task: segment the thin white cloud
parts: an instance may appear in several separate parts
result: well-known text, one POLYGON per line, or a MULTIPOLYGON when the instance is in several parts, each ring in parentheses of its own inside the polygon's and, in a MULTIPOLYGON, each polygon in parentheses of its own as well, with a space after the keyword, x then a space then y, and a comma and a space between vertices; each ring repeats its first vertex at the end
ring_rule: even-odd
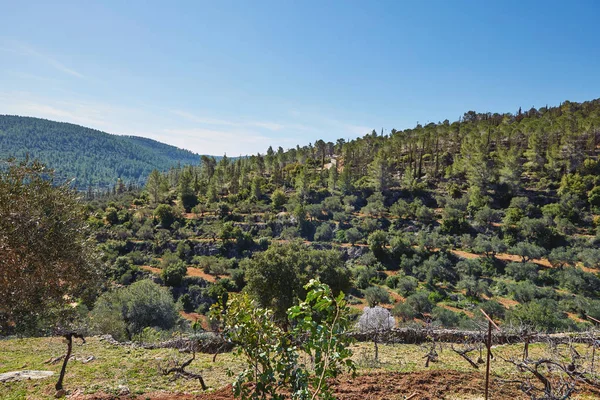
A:
POLYGON ((15 41, 11 41, 1 48, 0 49, 6 52, 11 52, 26 56, 33 57, 45 63, 59 71, 78 78, 84 78, 84 75, 72 68, 68 67, 51 55, 45 54, 24 43, 15 41))
POLYGON ((173 114, 187 119, 193 122, 206 125, 212 125, 236 127, 252 127, 265 129, 273 131, 278 131, 283 129, 284 125, 278 123, 267 121, 238 121, 218 119, 203 117, 181 110, 170 110, 173 114))
POLYGON ((216 155, 227 154, 232 156, 264 153, 269 146, 275 146, 275 144, 283 146, 291 146, 295 144, 295 139, 287 138, 279 138, 275 139, 253 131, 238 129, 233 130, 217 129, 190 128, 188 129, 165 129, 162 134, 152 135, 152 137, 158 140, 173 144, 179 147, 184 147, 201 154, 209 154, 216 155))
POLYGON ((313 126, 318 126, 319 128, 314 129, 305 125, 301 125, 302 127, 321 133, 325 131, 333 131, 343 135, 349 135, 355 137, 363 136, 371 132, 373 128, 364 125, 354 124, 342 121, 338 119, 327 116, 304 112, 297 109, 292 109, 288 113, 295 118, 305 121, 311 121, 313 126))

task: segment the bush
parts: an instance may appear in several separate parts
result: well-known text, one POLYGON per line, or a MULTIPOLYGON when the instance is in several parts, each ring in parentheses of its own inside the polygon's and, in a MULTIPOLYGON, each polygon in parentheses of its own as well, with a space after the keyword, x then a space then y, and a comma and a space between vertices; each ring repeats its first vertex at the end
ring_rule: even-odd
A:
POLYGON ((286 387, 291 389, 295 398, 333 398, 328 385, 329 380, 338 376, 345 369, 356 370, 350 358, 352 353, 349 347, 352 340, 346 333, 350 326, 349 311, 343 299, 343 293, 335 298, 329 287, 312 279, 303 289, 307 292, 305 300, 287 310, 287 319, 294 328, 287 332, 275 324, 272 311, 258 307, 247 294, 238 295, 226 304, 218 304, 212 315, 223 324, 223 335, 230 341, 241 345, 236 346, 235 355, 244 357, 245 367, 237 377, 233 385, 234 395, 243 399, 266 398, 281 399, 279 388, 286 387), (299 363, 300 354, 309 356, 311 360, 311 368, 307 368, 304 363, 299 363))
POLYGON ((378 286, 371 286, 364 290, 363 292, 368 303, 369 307, 373 307, 379 304, 389 304, 391 301, 389 294, 386 290, 378 286))
POLYGON ((535 282, 538 277, 538 268, 536 264, 530 263, 516 263, 512 262, 507 265, 505 270, 507 275, 511 276, 517 281, 528 281, 535 282))
POLYGON ((398 275, 389 275, 385 280, 385 285, 390 288, 392 289, 396 289, 398 286, 399 281, 402 279, 402 276, 398 275))
POLYGON ((418 316, 418 312, 414 309, 415 308, 406 302, 397 304, 392 311, 393 315, 401 318, 404 322, 412 320, 418 316))
POLYGON ((479 307, 489 316, 494 319, 504 319, 506 310, 502 305, 495 301, 490 300, 480 304, 479 307))
POLYGON ((362 239, 362 235, 358 229, 354 227, 352 227, 345 231, 345 236, 347 241, 352 245, 353 245, 362 239))
POLYGON ((105 293, 98 299, 90 317, 92 329, 96 332, 102 334, 111 334, 116 340, 131 340, 132 336, 140 333, 145 327, 152 327, 166 330, 174 327, 179 317, 173 298, 168 290, 148 280, 143 280, 134 283, 130 286, 105 293))
POLYGON ((414 293, 418 286, 418 282, 416 278, 409 276, 405 276, 400 279, 397 284, 397 288, 400 295, 406 297, 414 293))
POLYGON ((176 218, 175 213, 172 207, 165 204, 161 204, 155 209, 154 214, 155 218, 157 218, 159 223, 162 228, 169 229, 172 225, 176 218))
POLYGON ((330 226, 329 223, 323 223, 317 227, 314 237, 314 241, 321 242, 327 242, 332 240, 333 236, 333 231, 330 226))
POLYGON ((184 262, 180 261, 175 262, 177 263, 172 263, 162 269, 161 276, 166 285, 173 287, 179 287, 187 273, 187 267, 184 262))
POLYGON ((445 308, 441 307, 435 307, 432 312, 432 317, 434 321, 434 325, 438 325, 442 326, 446 328, 454 328, 458 326, 461 320, 460 316, 456 313, 445 308))
POLYGON ((416 313, 422 315, 426 313, 430 313, 433 309, 433 305, 429 298, 429 292, 422 291, 424 292, 419 292, 411 295, 407 297, 405 303, 411 307, 416 313))
POLYGON ((507 321, 516 325, 527 325, 538 331, 549 332, 574 328, 574 323, 563 313, 559 311, 559 307, 557 302, 551 299, 537 299, 528 303, 518 305, 514 308, 508 311, 507 321))
POLYGON ((377 230, 370 234, 367 241, 370 249, 373 253, 379 259, 384 256, 386 251, 385 247, 388 243, 388 237, 386 232, 381 230, 377 230))

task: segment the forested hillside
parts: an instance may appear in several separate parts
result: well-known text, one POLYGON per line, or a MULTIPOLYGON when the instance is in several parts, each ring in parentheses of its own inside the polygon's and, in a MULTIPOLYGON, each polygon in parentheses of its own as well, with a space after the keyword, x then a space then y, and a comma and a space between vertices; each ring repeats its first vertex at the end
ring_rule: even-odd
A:
POLYGON ((130 136, 118 136, 72 124, 57 122, 36 118, 4 115, 0 115, 0 158, 12 157, 23 158, 28 154, 31 159, 36 159, 55 169, 58 177, 64 179, 75 179, 75 185, 81 189, 91 186, 96 189, 113 186, 119 178, 126 184, 143 184, 152 169, 166 170, 179 164, 198 164, 200 159, 197 154, 149 139, 130 136))
MULTIPOLYGON (((89 195, 82 205, 79 194, 55 186, 39 163, 14 164, 0 175, 1 232, 0 245, 7 255, 2 289, 12 301, 0 311, 0 335, 37 335, 50 333, 58 321, 93 334, 109 334, 118 341, 156 342, 185 335, 203 345, 233 343, 256 353, 247 357, 249 371, 254 371, 256 358, 262 358, 262 338, 270 349, 288 348, 288 340, 332 352, 351 366, 350 336, 375 341, 374 358, 354 354, 359 364, 378 365, 378 341, 388 334, 431 341, 424 368, 439 359, 434 335, 443 334, 452 342, 458 337, 465 348, 462 352, 452 343, 449 348, 478 370, 478 363, 464 356, 484 348, 473 346, 490 316, 504 333, 525 341, 523 363, 530 363, 529 338, 549 338, 545 333, 579 331, 596 344, 592 323, 600 321, 600 100, 506 114, 466 113, 459 121, 425 125, 381 136, 375 131, 353 141, 319 142, 287 150, 268 148, 265 154, 236 159, 200 156, 201 165, 180 165, 163 172, 152 170, 143 188, 119 184, 112 190, 89 195), (452 334, 434 328, 454 328, 452 334), (398 325, 408 330, 392 331, 398 325)), ((298 353, 285 360, 276 368, 295 369, 298 353)), ((563 367, 578 379, 586 367, 563 367)), ((564 357, 550 342, 551 358, 564 357)), ((593 362, 596 347, 587 350, 593 362)), ((554 336, 576 340, 573 334, 554 336)), ((264 382, 274 382, 269 372, 264 382)), ((257 379, 253 373, 240 376, 257 379)))
MULTIPOLYGON (((385 305, 401 324, 425 324, 474 329, 483 309, 501 323, 545 331, 576 330, 590 326, 585 317, 600 318, 600 161, 600 100, 581 103, 564 102, 561 106, 502 114, 467 112, 459 121, 434 123, 384 135, 373 132, 353 141, 319 142, 287 150, 269 148, 265 154, 234 160, 203 157, 201 166, 181 166, 161 175, 157 170, 149 176, 145 190, 92 200, 90 224, 98 228, 97 238, 112 280, 127 285, 151 274, 158 274, 190 318, 200 318, 226 292, 246 291, 263 306, 272 308, 277 318, 284 319, 286 309, 303 297, 303 285, 316 276, 337 291, 345 291, 358 316, 365 306, 385 305)), ((126 337, 122 331, 112 331, 117 336, 126 337)))

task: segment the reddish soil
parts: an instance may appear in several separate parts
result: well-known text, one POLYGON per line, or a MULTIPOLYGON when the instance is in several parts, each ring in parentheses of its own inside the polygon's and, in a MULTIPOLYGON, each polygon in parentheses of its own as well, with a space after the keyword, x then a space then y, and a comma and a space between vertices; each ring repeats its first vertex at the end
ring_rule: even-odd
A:
MULTIPOLYGON (((220 276, 214 276, 206 273, 201 269, 193 267, 187 267, 187 276, 201 277, 202 278, 209 282, 215 282, 220 276)), ((146 270, 155 274, 160 275, 162 271, 160 268, 152 267, 153 266, 144 265, 139 268, 146 270)))
POLYGON ((472 318, 474 315, 474 313, 470 311, 461 309, 456 307, 451 306, 444 304, 438 304, 438 306, 442 307, 451 311, 458 313, 464 312, 468 317, 472 318))
POLYGON ((480 257, 479 255, 472 253, 467 252, 460 250, 451 250, 451 254, 452 253, 457 256, 467 259, 475 259, 480 257))
POLYGON ((395 303, 400 302, 404 302, 405 300, 405 298, 399 294, 390 289, 387 289, 388 293, 395 303))
MULTIPOLYGON (((509 254, 504 253, 500 253, 495 256, 498 259, 509 262, 521 262, 522 258, 520 256, 509 254)), ((455 249, 450 251, 454 254, 462 258, 471 259, 483 257, 480 255, 460 250, 455 250, 455 249)), ((550 262, 544 258, 539 259, 533 259, 529 261, 534 263, 541 267, 546 268, 554 268, 550 262)), ((586 272, 592 273, 596 273, 599 271, 592 268, 586 267, 580 262, 576 264, 577 267, 586 272)))
POLYGON ((206 273, 201 269, 192 267, 188 267, 187 270, 187 275, 189 276, 200 277, 204 279, 209 282, 215 282, 218 277, 206 273))
POLYGON ((497 302, 502 305, 506 308, 508 309, 515 306, 519 304, 519 302, 512 299, 501 297, 494 297, 493 299, 497 302))
POLYGON ((146 265, 140 266, 141 269, 151 272, 155 274, 160 275, 162 271, 160 268, 153 267, 146 265))
POLYGON ((210 329, 208 318, 204 315, 194 312, 188 313, 184 311, 180 311, 179 313, 183 318, 192 322, 200 321, 200 325, 201 325, 203 329, 208 330, 210 329))
MULTIPOLYGON (((476 372, 460 372, 448 370, 433 370, 415 373, 395 373, 389 372, 361 375, 353 379, 349 377, 338 379, 332 384, 336 399, 348 400, 404 399, 414 394, 413 400, 423 400, 467 398, 483 398, 484 388, 484 381, 483 374, 476 372)), ((194 400, 234 400, 231 386, 229 385, 213 392, 197 395, 161 392, 144 394, 137 397, 133 396, 117 396, 105 394, 83 395, 74 395, 69 399, 80 400, 144 399, 157 400, 171 400, 175 399, 194 400)), ((522 394, 515 383, 510 383, 503 384, 492 379, 489 392, 494 400, 507 400, 526 399, 527 397, 522 394)))

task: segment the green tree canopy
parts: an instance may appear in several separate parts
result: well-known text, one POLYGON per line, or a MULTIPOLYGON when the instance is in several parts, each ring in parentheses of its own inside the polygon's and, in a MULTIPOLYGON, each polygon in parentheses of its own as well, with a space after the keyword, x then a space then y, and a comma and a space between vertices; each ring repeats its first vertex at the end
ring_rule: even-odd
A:
POLYGON ((335 294, 347 290, 350 286, 350 272, 345 268, 338 252, 323 250, 311 250, 298 241, 287 244, 273 244, 266 252, 256 254, 246 264, 247 291, 258 301, 261 306, 271 308, 279 321, 285 321, 286 310, 306 295, 304 287, 311 278, 320 277, 321 281, 331 287, 335 294))
POLYGON ((71 190, 68 185, 54 181, 53 173, 38 162, 17 162, 9 161, 0 168, 0 251, 2 257, 0 267, 0 334, 31 329, 42 322, 51 322, 44 319, 74 300, 93 293, 99 282, 98 262, 90 245, 83 206, 79 201, 77 193, 71 190))

